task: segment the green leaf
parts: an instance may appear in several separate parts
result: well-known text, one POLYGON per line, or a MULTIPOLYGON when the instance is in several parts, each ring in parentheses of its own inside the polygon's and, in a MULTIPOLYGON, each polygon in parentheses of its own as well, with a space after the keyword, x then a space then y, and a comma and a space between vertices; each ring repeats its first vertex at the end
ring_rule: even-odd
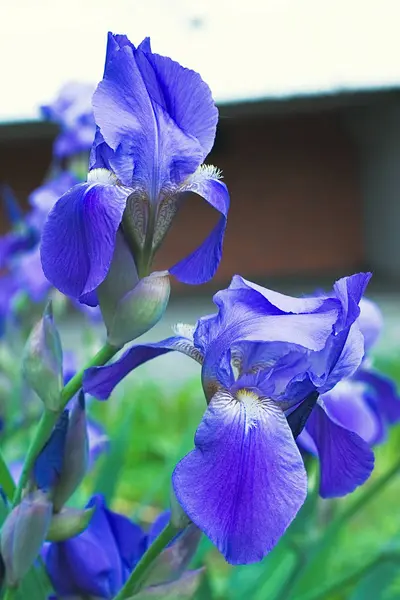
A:
POLYGON ((350 597, 350 600, 394 600, 399 597, 400 587, 396 590, 392 585, 399 576, 399 570, 400 566, 398 561, 390 560, 385 560, 380 563, 367 574, 359 583, 350 597))
POLYGON ((119 473, 123 470, 128 448, 132 445, 133 435, 133 416, 135 408, 135 400, 133 399, 116 433, 111 437, 110 450, 102 459, 101 467, 96 481, 94 485, 94 490, 98 493, 104 495, 108 505, 110 504, 114 496, 118 483, 119 473))

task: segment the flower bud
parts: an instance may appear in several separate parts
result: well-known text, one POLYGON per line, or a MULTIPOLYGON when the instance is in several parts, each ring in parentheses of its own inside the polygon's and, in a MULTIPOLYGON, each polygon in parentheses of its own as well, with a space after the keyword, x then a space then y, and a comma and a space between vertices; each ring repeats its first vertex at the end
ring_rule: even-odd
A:
POLYGON ((16 586, 32 566, 39 553, 48 531, 52 514, 52 505, 45 494, 39 490, 23 498, 21 503, 14 508, 8 516, 1 529, 0 540, 1 552, 5 566, 6 574, 6 583, 10 586, 16 586))
POLYGON ((168 303, 170 292, 170 288, 169 275, 167 271, 155 272, 140 280, 137 285, 118 302, 113 318, 108 329, 108 342, 112 345, 119 347, 135 339, 148 331, 160 320, 164 313, 168 303))
POLYGON ((69 414, 68 410, 64 410, 60 416, 53 430, 49 439, 36 459, 34 465, 32 474, 33 482, 40 490, 47 492, 53 490, 59 479, 63 468, 67 435, 69 423, 69 414))
POLYGON ((64 458, 58 480, 53 491, 53 497, 54 512, 60 511, 63 506, 74 492, 81 482, 88 468, 89 452, 87 426, 84 395, 82 391, 76 400, 70 412, 68 428, 66 435, 64 451, 64 458))
POLYGON ((65 508, 60 512, 53 515, 47 535, 46 540, 50 542, 60 542, 78 535, 84 531, 89 524, 95 510, 95 506, 90 508, 82 510, 83 509, 65 508))
POLYGON ((29 385, 41 399, 48 410, 57 411, 60 409, 61 395, 61 390, 63 385, 62 362, 62 349, 59 335, 54 323, 51 302, 46 307, 42 318, 32 331, 27 341, 24 351, 22 364, 22 368, 24 376, 29 385))

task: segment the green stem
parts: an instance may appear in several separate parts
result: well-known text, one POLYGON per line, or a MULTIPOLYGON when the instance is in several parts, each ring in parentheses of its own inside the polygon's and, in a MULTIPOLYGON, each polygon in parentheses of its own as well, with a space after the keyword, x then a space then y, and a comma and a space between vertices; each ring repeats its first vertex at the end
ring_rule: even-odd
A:
POLYGON ((282 587, 279 591, 275 599, 276 600, 287 600, 290 596, 289 594, 291 589, 304 567, 305 563, 305 559, 302 555, 300 551, 297 547, 293 545, 293 548, 295 556, 295 562, 293 566, 290 574, 288 578, 284 583, 282 587))
POLYGON ((57 421, 64 408, 74 395, 80 390, 84 373, 88 368, 96 366, 101 366, 108 362, 120 349, 106 343, 99 351, 90 362, 73 377, 62 390, 61 397, 60 407, 58 411, 53 411, 45 410, 41 418, 26 455, 22 472, 18 485, 13 498, 13 506, 17 505, 21 499, 23 490, 26 485, 35 461, 40 452, 43 448, 48 440, 57 421))
POLYGON ((138 591, 139 586, 144 576, 148 571, 154 561, 168 544, 175 536, 180 531, 169 522, 167 525, 144 554, 134 570, 132 572, 129 578, 114 600, 124 600, 130 598, 134 593, 138 591))
POLYGON ((16 588, 13 588, 10 587, 6 588, 4 593, 3 600, 14 600, 16 593, 16 588))
POLYGON ((364 493, 354 502, 349 505, 343 512, 339 514, 337 518, 332 521, 329 529, 335 536, 335 530, 341 527, 361 509, 378 493, 383 489, 400 470, 400 460, 397 460, 389 470, 379 477, 367 487, 364 493))
POLYGON ((16 487, 7 465, 0 450, 0 484, 4 492, 8 498, 12 501, 15 491, 16 487))
POLYGON ((359 511, 379 493, 384 489, 384 488, 400 470, 400 460, 397 460, 389 470, 379 477, 367 487, 365 492, 359 498, 344 509, 337 517, 332 520, 330 524, 323 533, 322 536, 311 551, 301 572, 292 580, 290 589, 294 591, 296 585, 301 577, 305 577, 312 572, 314 562, 319 560, 323 552, 334 546, 334 540, 340 533, 344 525, 359 511))
POLYGON ((381 555, 375 558, 362 567, 356 570, 342 578, 338 579, 315 592, 301 596, 300 596, 299 600, 322 600, 329 598, 338 593, 345 590, 349 586, 358 582, 373 569, 385 562, 392 562, 399 565, 400 560, 400 556, 395 554, 391 555, 387 554, 385 555, 381 555))

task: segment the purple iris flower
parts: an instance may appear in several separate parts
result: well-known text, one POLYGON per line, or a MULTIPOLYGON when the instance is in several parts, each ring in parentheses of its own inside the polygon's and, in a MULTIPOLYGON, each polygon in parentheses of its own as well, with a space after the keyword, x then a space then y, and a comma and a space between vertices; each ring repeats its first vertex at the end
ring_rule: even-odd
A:
POLYGON ((29 203, 32 208, 32 210, 28 216, 29 223, 39 231, 41 232, 48 215, 50 211, 60 196, 66 192, 75 185, 80 182, 75 175, 68 171, 60 171, 47 181, 33 191, 29 197, 29 203))
POLYGON ((41 250, 43 269, 49 280, 62 292, 88 304, 97 304, 96 289, 104 280, 110 268, 119 228, 134 257, 140 276, 147 274, 155 253, 159 247, 186 192, 196 192, 221 214, 218 224, 199 248, 171 268, 170 272, 183 282, 195 284, 206 282, 214 275, 220 261, 229 203, 228 189, 220 180, 220 172, 213 167, 201 165, 213 146, 218 118, 218 112, 208 87, 197 73, 183 67, 171 59, 151 52, 149 39, 145 39, 137 49, 125 36, 109 34, 104 75, 93 97, 94 114, 97 127, 95 142, 92 148, 88 181, 74 187, 60 198, 50 213, 43 232, 41 250))
MULTIPOLYGON (((148 547, 159 533, 169 518, 167 513, 162 514, 153 525, 148 533, 144 532, 140 526, 132 522, 128 518, 108 509, 102 497, 98 495, 89 500, 88 507, 95 506, 95 512, 86 530, 78 536, 63 542, 49 544, 45 554, 46 566, 58 599, 73 596, 94 596, 100 599, 111 599, 117 594, 148 547)), ((189 563, 196 549, 201 534, 194 526, 190 526, 174 543, 161 554, 160 560, 150 575, 151 579, 148 583, 162 591, 162 584, 180 579, 189 563)))
MULTIPOLYGON (((318 456, 320 461, 321 472, 320 483, 320 492, 323 497, 331 497, 337 495, 337 488, 340 487, 343 474, 339 466, 335 473, 329 471, 324 464, 326 453, 324 447, 329 439, 325 431, 327 427, 334 430, 340 427, 356 434, 371 446, 383 442, 386 438, 388 426, 400 421, 400 399, 393 381, 379 373, 370 366, 367 356, 354 373, 337 383, 334 388, 320 396, 310 418, 298 438, 300 447, 318 456)), ((370 300, 362 299, 360 303, 361 312, 358 323, 364 338, 366 354, 377 340, 382 329, 383 319, 378 307, 370 300)))
POLYGON ((17 283, 13 277, 8 274, 5 274, 0 277, 0 337, 5 333, 6 327, 7 319, 12 309, 12 303, 13 299, 19 288, 17 283))
POLYGON ((25 221, 23 212, 15 195, 11 188, 7 184, 0 185, 0 196, 10 223, 12 226, 12 230, 3 236, 0 236, 0 269, 7 267, 14 256, 31 249, 39 242, 39 235, 33 226, 29 223, 25 221))
POLYGON ((56 157, 61 158, 84 152, 89 151, 92 145, 95 134, 95 124, 91 102, 94 89, 92 85, 78 82, 72 82, 67 84, 61 89, 58 97, 52 104, 41 107, 42 114, 45 119, 55 122, 60 126, 61 130, 55 141, 53 151, 56 157))
POLYGON ((216 294, 214 298, 219 313, 200 319, 194 331, 180 327, 178 335, 158 343, 133 346, 109 366, 89 369, 84 376, 83 388, 99 398, 107 398, 117 383, 134 368, 155 357, 174 350, 187 354, 202 364, 202 381, 208 406, 195 437, 195 449, 178 463, 173 475, 173 486, 177 499, 190 519, 213 541, 229 562, 236 564, 258 561, 272 549, 293 519, 304 501, 307 489, 306 472, 295 439, 313 408, 319 411, 326 441, 323 447, 326 477, 337 477, 335 469, 340 473, 337 495, 349 493, 368 478, 373 468, 373 454, 364 440, 356 434, 339 426, 332 428, 324 410, 314 406, 318 393, 327 392, 339 381, 356 370, 364 357, 364 339, 357 322, 360 312, 359 303, 371 274, 361 273, 338 281, 329 295, 301 298, 293 298, 274 292, 235 276, 229 288, 216 294))

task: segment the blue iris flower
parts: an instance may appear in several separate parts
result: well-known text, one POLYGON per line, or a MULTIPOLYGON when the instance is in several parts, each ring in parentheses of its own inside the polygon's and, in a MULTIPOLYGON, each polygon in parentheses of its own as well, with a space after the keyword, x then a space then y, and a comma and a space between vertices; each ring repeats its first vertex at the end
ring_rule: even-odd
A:
POLYGON ((151 52, 149 39, 145 39, 137 48, 124 36, 109 34, 104 75, 93 96, 93 105, 97 131, 91 154, 90 169, 87 182, 74 187, 60 198, 50 213, 43 232, 41 251, 44 274, 60 291, 90 305, 97 305, 96 289, 106 277, 113 257, 118 229, 122 231, 124 239, 134 256, 140 274, 147 273, 154 255, 159 247, 186 192, 196 192, 221 214, 220 220, 209 236, 197 250, 171 268, 170 272, 183 282, 196 284, 205 282, 213 276, 220 261, 230 197, 217 169, 201 165, 213 146, 218 118, 218 112, 208 87, 197 73, 183 67, 171 59, 151 52))
POLYGON ((53 153, 56 158, 62 158, 89 151, 92 145, 96 129, 91 102, 94 88, 91 84, 72 82, 63 86, 58 96, 53 103, 41 107, 42 114, 45 119, 57 123, 61 130, 55 141, 53 149, 53 153))
MULTIPOLYGON (((337 464, 334 470, 324 464, 327 454, 325 446, 343 429, 356 433, 371 446, 381 443, 386 439, 388 426, 400 421, 400 399, 393 381, 374 370, 367 355, 354 373, 338 382, 334 388, 319 397, 316 407, 297 440, 300 447, 318 456, 321 463, 320 494, 324 497, 331 497, 340 494, 344 469, 337 464)), ((364 298, 360 302, 361 311, 358 323, 364 338, 366 353, 368 353, 379 337, 383 324, 382 316, 376 304, 364 298)))
MULTIPOLYGON (((108 509, 102 496, 98 495, 89 500, 88 507, 95 507, 95 512, 87 529, 78 536, 63 542, 50 544, 45 551, 45 562, 52 583, 58 598, 89 596, 104 599, 111 599, 117 594, 146 550, 158 535, 169 520, 169 513, 163 513, 154 523, 147 534, 140 526, 132 522, 128 518, 108 509)), ((182 534, 161 554, 150 575, 151 579, 145 583, 163 591, 163 584, 180 580, 196 549, 200 536, 199 530, 193 524, 182 534)))
POLYGON ((234 564, 250 563, 262 559, 275 545, 295 516, 304 501, 307 490, 306 470, 294 438, 304 424, 304 417, 317 410, 325 438, 323 464, 326 475, 340 481, 335 491, 340 495, 351 492, 368 478, 373 468, 373 454, 366 442, 355 433, 338 425, 333 429, 323 408, 313 406, 319 393, 328 392, 336 383, 356 370, 364 357, 364 339, 357 322, 360 312, 359 303, 371 274, 362 273, 336 281, 331 294, 302 298, 294 298, 277 293, 235 276, 229 288, 213 296, 219 312, 200 319, 194 330, 180 327, 178 335, 158 343, 132 346, 115 362, 105 367, 89 369, 84 376, 84 388, 97 397, 107 398, 117 383, 134 368, 155 357, 175 350, 189 355, 202 365, 202 382, 208 406, 195 436, 195 449, 180 461, 173 474, 173 486, 177 499, 191 520, 212 540, 228 561, 234 564))

